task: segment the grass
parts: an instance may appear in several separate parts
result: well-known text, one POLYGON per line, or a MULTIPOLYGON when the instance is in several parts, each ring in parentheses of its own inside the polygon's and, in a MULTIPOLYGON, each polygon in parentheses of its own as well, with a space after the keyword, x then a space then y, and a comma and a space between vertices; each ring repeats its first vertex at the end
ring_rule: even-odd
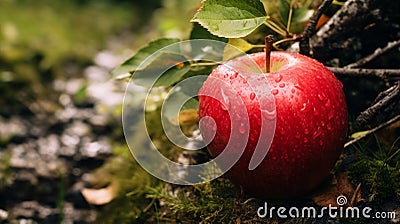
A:
POLYGON ((8 1, 2 0, 0 3, 0 32, 1 50, 0 56, 11 62, 31 59, 38 54, 42 57, 39 66, 43 68, 49 68, 67 59, 81 58, 90 60, 95 53, 103 47, 106 39, 110 34, 126 28, 130 24, 126 21, 135 21, 134 11, 127 10, 123 5, 115 5, 112 7, 108 4, 97 1, 84 4, 78 4, 73 1, 52 1, 48 0, 34 1, 8 1))

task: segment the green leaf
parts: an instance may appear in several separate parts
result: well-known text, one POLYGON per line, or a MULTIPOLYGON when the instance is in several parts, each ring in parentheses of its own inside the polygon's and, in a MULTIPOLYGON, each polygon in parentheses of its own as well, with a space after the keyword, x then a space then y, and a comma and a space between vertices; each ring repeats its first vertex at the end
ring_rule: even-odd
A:
POLYGON ((350 138, 355 139, 357 138, 365 135, 368 134, 369 131, 361 131, 359 132, 353 133, 350 137, 350 138))
POLYGON ((195 15, 192 20, 192 22, 198 22, 210 32, 216 36, 230 38, 237 38, 246 36, 252 32, 266 21, 266 14, 263 5, 260 0, 248 0, 244 1, 228 0, 206 0, 203 5, 203 6, 195 15))
POLYGON ((156 55, 152 55, 156 52, 166 46, 176 43, 180 41, 179 39, 171 38, 162 38, 151 42, 146 46, 138 51, 135 55, 126 61, 112 72, 112 77, 115 78, 125 78, 130 76, 129 72, 130 73, 132 73, 136 70, 141 66, 141 69, 146 68, 147 64, 140 64, 145 61, 149 63, 152 61, 146 59, 151 56, 156 57, 156 55))
POLYGON ((292 18, 292 24, 296 24, 305 22, 311 19, 312 15, 313 17, 314 10, 302 7, 300 8, 295 9, 292 18))
MULTIPOLYGON (((314 10, 313 9, 309 9, 305 7, 294 7, 291 22, 292 25, 296 24, 303 23, 309 20, 312 16, 314 12, 314 10)), ((289 1, 287 0, 280 0, 278 5, 280 17, 282 18, 282 22, 286 25, 287 25, 289 14, 290 9, 291 5, 289 1)))
POLYGON ((286 0, 280 0, 278 4, 278 8, 280 17, 281 17, 281 21, 286 25, 287 25, 289 15, 290 7, 290 3, 286 0))
MULTIPOLYGON (((175 83, 179 81, 190 69, 190 65, 186 63, 187 59, 181 54, 176 53, 172 52, 161 52, 146 65, 145 68, 137 70, 133 75, 132 79, 136 84, 147 87, 158 86, 170 86, 175 83)), ((149 59, 145 60, 146 63, 149 59)))
POLYGON ((190 35, 190 39, 207 39, 220 41, 225 42, 229 41, 228 40, 227 38, 219 37, 212 34, 205 28, 198 23, 193 23, 193 26, 190 35))
POLYGON ((224 49, 223 60, 226 61, 235 57, 241 55, 245 52, 249 51, 250 50, 255 46, 249 43, 245 40, 238 38, 232 38, 234 39, 229 39, 228 44, 224 49))

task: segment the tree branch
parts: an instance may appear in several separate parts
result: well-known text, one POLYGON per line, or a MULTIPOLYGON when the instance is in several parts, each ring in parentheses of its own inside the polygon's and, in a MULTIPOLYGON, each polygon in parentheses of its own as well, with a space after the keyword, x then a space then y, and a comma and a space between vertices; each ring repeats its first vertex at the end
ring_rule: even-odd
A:
POLYGON ((365 57, 355 62, 344 67, 345 68, 356 68, 364 65, 381 55, 394 48, 398 46, 400 46, 400 39, 395 41, 390 42, 383 48, 379 48, 375 50, 372 54, 365 57))
POLYGON ((377 77, 382 79, 395 78, 400 78, 400 69, 373 69, 353 68, 344 68, 332 67, 328 67, 334 74, 339 76, 356 77, 377 77))
POLYGON ((400 120, 400 115, 397 115, 397 116, 382 124, 370 130, 366 131, 366 133, 361 136, 354 139, 348 142, 344 145, 344 148, 346 148, 351 145, 361 140, 374 133, 375 133, 380 130, 400 120))
POLYGON ((325 0, 318 8, 317 10, 307 25, 303 33, 303 37, 300 41, 300 53, 304 55, 310 56, 312 53, 311 51, 309 38, 315 34, 316 30, 316 26, 318 22, 318 21, 324 12, 326 11, 333 1, 334 0, 325 0))
POLYGON ((376 118, 378 115, 383 114, 384 116, 382 117, 386 118, 390 116, 390 112, 395 112, 393 113, 398 114, 398 110, 396 113, 396 107, 400 101, 400 82, 396 82, 398 83, 395 85, 378 95, 374 105, 371 106, 360 114, 356 119, 357 126, 362 127, 363 127, 371 123, 372 120, 380 120, 376 118))
POLYGON ((358 39, 353 37, 359 36, 363 32, 365 27, 379 20, 379 10, 373 7, 378 0, 348 0, 334 15, 331 19, 320 28, 316 34, 312 36, 311 40, 310 40, 314 54, 314 56, 317 60, 325 62, 330 60, 338 55, 343 55, 343 51, 348 55, 352 55, 356 49, 351 48, 358 39))

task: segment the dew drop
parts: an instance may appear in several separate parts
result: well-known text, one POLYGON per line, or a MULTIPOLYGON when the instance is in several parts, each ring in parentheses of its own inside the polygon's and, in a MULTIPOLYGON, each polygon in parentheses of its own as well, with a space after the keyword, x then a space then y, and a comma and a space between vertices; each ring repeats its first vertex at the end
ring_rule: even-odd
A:
POLYGON ((281 134, 284 135, 286 134, 284 133, 286 133, 284 128, 283 127, 280 131, 281 134))
POLYGON ((331 120, 334 118, 334 114, 332 113, 331 112, 328 116, 328 119, 331 120))
POLYGON ((332 128, 331 124, 327 124, 327 130, 331 131, 332 129, 332 128))
POLYGON ((328 98, 326 102, 325 101, 325 106, 329 108, 331 104, 330 105, 330 100, 328 98))
POLYGON ((325 126, 325 122, 323 121, 321 121, 321 126, 324 127, 325 126))
POLYGON ((253 100, 254 100, 256 95, 255 94, 253 91, 250 95, 250 99, 253 100))
POLYGON ((285 87, 285 83, 280 83, 279 86, 280 88, 284 88, 285 87))
POLYGON ((320 101, 324 101, 325 99, 325 97, 323 95, 319 94, 317 94, 317 98, 318 97, 320 101))
POLYGON ((233 76, 234 78, 238 78, 237 77, 239 73, 237 72, 235 72, 233 76))
POLYGON ((273 89, 272 92, 273 95, 276 95, 280 92, 276 89, 273 89))
POLYGON ((301 91, 303 91, 303 89, 299 84, 295 84, 297 85, 294 85, 294 87, 301 91))
POLYGON ((304 143, 307 143, 308 141, 307 137, 306 139, 305 137, 303 140, 304 143))
POLYGON ((229 107, 230 103, 228 96, 225 94, 223 89, 221 89, 221 94, 223 101, 221 104, 221 109, 225 111, 227 111, 229 107))
POLYGON ((266 109, 262 109, 261 112, 263 117, 268 120, 272 120, 276 118, 276 110, 272 110, 272 111, 266 109))
POLYGON ((278 83, 282 80, 283 76, 281 74, 277 74, 279 75, 275 78, 275 82, 278 83))
POLYGON ((305 128, 304 130, 304 134, 308 135, 309 133, 309 129, 305 128))
POLYGON ((291 91, 293 93, 295 93, 295 89, 292 88, 291 91))
POLYGON ((318 114, 319 114, 317 109, 315 107, 313 112, 316 117, 318 114))
POLYGON ((302 111, 302 112, 306 110, 306 108, 307 104, 305 103, 303 103, 303 107, 299 110, 301 111, 302 111))
POLYGON ((242 122, 239 128, 239 132, 242 134, 244 134, 246 131, 245 127, 243 123, 242 122))

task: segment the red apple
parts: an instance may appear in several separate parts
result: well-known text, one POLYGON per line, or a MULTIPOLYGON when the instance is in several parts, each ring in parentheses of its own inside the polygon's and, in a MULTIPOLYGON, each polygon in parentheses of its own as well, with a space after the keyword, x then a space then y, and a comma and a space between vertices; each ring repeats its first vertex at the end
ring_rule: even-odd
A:
MULTIPOLYGON (((242 187, 248 193, 254 196, 264 198, 284 198, 300 196, 305 194, 316 188, 328 175, 335 164, 342 150, 347 132, 347 110, 341 82, 322 64, 315 60, 299 54, 284 52, 271 52, 271 72, 258 74, 242 72, 255 69, 245 67, 250 65, 245 58, 250 58, 265 71, 265 53, 261 52, 237 58, 219 66, 213 70, 199 92, 199 115, 201 120, 200 129, 204 140, 209 143, 207 147, 212 156, 216 157, 226 150, 230 151, 227 155, 243 153, 240 158, 226 174, 233 183, 242 187), (261 99, 272 96, 276 109, 275 119, 262 119, 261 99), (249 164, 259 141, 266 155, 255 169, 249 169, 249 164), (267 121, 267 131, 261 132, 262 121, 267 121), (268 144, 267 140, 273 138, 272 143, 268 144), (227 144, 231 139, 236 140, 231 144, 227 144), (276 123, 276 128, 272 127, 276 123)), ((218 165, 225 165, 221 159, 218 165)))

